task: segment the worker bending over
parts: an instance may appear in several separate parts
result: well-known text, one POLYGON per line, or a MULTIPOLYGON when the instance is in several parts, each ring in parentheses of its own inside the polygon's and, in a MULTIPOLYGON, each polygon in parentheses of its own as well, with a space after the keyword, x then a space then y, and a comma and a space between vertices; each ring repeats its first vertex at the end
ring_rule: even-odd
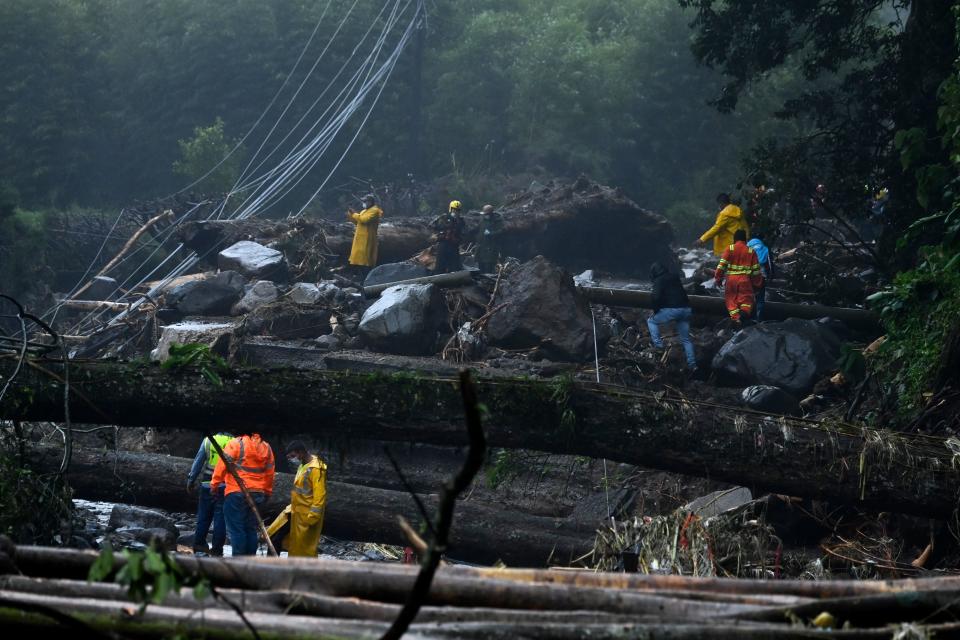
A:
POLYGON ((646 320, 654 347, 661 350, 664 346, 659 331, 661 325, 674 323, 685 352, 688 370, 692 373, 697 372, 697 363, 692 342, 689 333, 689 326, 692 313, 688 297, 677 274, 672 273, 659 262, 654 262, 651 267, 652 297, 654 315, 646 320))
MULTIPOLYGON (((275 474, 275 459, 270 445, 264 441, 257 432, 242 435, 227 443, 223 453, 230 459, 254 502, 258 507, 266 502, 272 494, 275 474)), ((258 515, 249 506, 233 473, 228 471, 225 462, 222 458, 217 462, 211 481, 212 490, 224 485, 223 515, 234 556, 255 555, 258 547, 258 515)))
POLYGON ((754 304, 754 289, 763 287, 763 280, 757 255, 746 243, 746 232, 741 229, 734 233, 734 242, 724 251, 715 273, 715 281, 718 288, 726 276, 725 291, 725 302, 731 319, 738 325, 750 323, 754 304))
POLYGON ((269 527, 268 532, 277 550, 285 548, 290 556, 316 557, 324 520, 326 501, 326 466, 317 455, 310 455, 302 441, 293 441, 287 448, 286 453, 288 462, 297 469, 291 493, 291 502, 269 527))
POLYGON ((722 193, 717 196, 717 202, 722 208, 718 214, 714 225, 700 237, 699 243, 704 244, 712 238, 714 255, 721 256, 726 248, 734 243, 734 233, 738 230, 742 230, 749 235, 749 226, 739 206, 731 203, 730 194, 722 193))

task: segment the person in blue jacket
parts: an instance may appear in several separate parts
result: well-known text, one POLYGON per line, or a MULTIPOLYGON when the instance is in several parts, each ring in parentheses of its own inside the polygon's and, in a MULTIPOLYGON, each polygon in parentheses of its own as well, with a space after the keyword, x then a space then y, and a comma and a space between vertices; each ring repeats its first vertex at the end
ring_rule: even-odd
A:
POLYGON ((764 284, 759 288, 754 291, 755 305, 755 322, 762 322, 763 309, 765 302, 765 292, 767 284, 773 276, 774 272, 774 267, 771 253, 769 249, 765 244, 761 235, 757 234, 747 242, 747 246, 752 249, 756 253, 763 277, 764 284))

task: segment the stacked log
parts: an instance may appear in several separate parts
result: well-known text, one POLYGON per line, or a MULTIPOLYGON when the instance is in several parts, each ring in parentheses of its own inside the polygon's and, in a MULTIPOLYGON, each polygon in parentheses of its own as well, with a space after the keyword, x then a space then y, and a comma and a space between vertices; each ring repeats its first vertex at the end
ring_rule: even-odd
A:
MULTIPOLYGON (((839 638, 891 638, 893 628, 911 624, 916 637, 944 637, 960 631, 960 578, 866 582, 754 581, 556 571, 509 570, 441 567, 416 622, 409 630, 410 638, 815 638, 832 629, 839 638)), ((251 633, 289 637, 327 635, 348 638, 379 637, 399 610, 417 575, 415 566, 300 559, 216 559, 179 556, 172 558, 182 573, 206 577, 216 594, 197 601, 186 591, 170 594, 161 602, 138 610, 118 585, 85 582, 96 553, 23 546, 14 551, 16 573, 0 577, 0 622, 23 633, 68 622, 86 638, 112 631, 139 637, 166 637, 171 631, 217 638, 251 633)))

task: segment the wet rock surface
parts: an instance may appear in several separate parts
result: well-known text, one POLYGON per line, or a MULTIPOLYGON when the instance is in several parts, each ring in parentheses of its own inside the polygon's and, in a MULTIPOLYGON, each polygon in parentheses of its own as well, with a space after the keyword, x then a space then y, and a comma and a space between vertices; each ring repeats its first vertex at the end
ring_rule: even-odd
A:
POLYGON ((569 273, 540 256, 513 270, 502 282, 494 306, 505 305, 503 310, 493 315, 487 327, 487 334, 490 344, 509 349, 541 348, 548 357, 559 360, 584 361, 593 356, 593 342, 592 323, 589 306, 576 289, 569 273))
POLYGON ((828 322, 791 319, 777 323, 769 323, 748 327, 738 332, 722 347, 713 360, 713 367, 726 385, 742 383, 777 386, 793 394, 804 394, 812 389, 817 380, 834 370, 840 353, 841 341, 828 322))
POLYGON ((440 290, 432 284, 411 284, 392 287, 383 292, 380 298, 364 313, 359 325, 359 333, 365 344, 378 351, 407 355, 426 355, 434 352, 438 332, 446 321, 446 311, 440 290))
POLYGON ((802 413, 799 402, 795 397, 778 387, 765 385, 755 385, 745 389, 740 393, 744 405, 754 410, 787 415, 798 415, 802 413))
POLYGON ((280 292, 278 288, 273 282, 266 280, 261 280, 246 288, 243 298, 232 308, 231 313, 234 315, 243 315, 251 312, 260 306, 276 301, 280 297, 280 292))
POLYGON ((372 269, 363 282, 364 287, 396 282, 428 276, 432 273, 427 268, 419 264, 408 262, 399 262, 380 265, 372 269))
POLYGON ((282 252, 278 250, 269 248, 255 242, 244 240, 232 245, 218 254, 218 267, 223 270, 234 270, 249 278, 275 280, 283 280, 287 274, 287 268, 286 261, 282 252))
POLYGON ((244 292, 245 278, 235 271, 225 271, 208 278, 188 282, 177 287, 168 293, 166 299, 166 304, 184 316, 228 316, 234 304, 239 301, 244 292))

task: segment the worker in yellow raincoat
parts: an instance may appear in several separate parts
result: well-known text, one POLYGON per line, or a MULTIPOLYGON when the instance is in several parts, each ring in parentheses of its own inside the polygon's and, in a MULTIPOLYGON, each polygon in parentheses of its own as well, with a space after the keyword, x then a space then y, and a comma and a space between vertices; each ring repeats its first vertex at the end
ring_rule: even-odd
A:
POLYGON ((375 195, 369 194, 363 197, 364 210, 356 213, 351 207, 348 211, 347 218, 357 226, 355 232, 348 264, 359 267, 371 268, 377 265, 378 249, 377 231, 380 221, 383 216, 383 210, 376 205, 375 195))
POLYGON ((739 206, 732 204, 729 194, 722 193, 717 196, 717 202, 721 206, 721 210, 718 214, 714 225, 700 237, 699 242, 704 245, 708 240, 713 239, 713 253, 720 257, 728 247, 734 243, 733 236, 737 230, 743 229, 749 238, 749 225, 739 206))
POLYGON ((326 503, 326 465, 315 455, 309 454, 303 442, 294 440, 287 448, 287 459, 297 470, 291 494, 291 504, 276 518, 267 531, 277 549, 285 548, 288 552, 288 556, 315 557, 322 532, 326 503))

